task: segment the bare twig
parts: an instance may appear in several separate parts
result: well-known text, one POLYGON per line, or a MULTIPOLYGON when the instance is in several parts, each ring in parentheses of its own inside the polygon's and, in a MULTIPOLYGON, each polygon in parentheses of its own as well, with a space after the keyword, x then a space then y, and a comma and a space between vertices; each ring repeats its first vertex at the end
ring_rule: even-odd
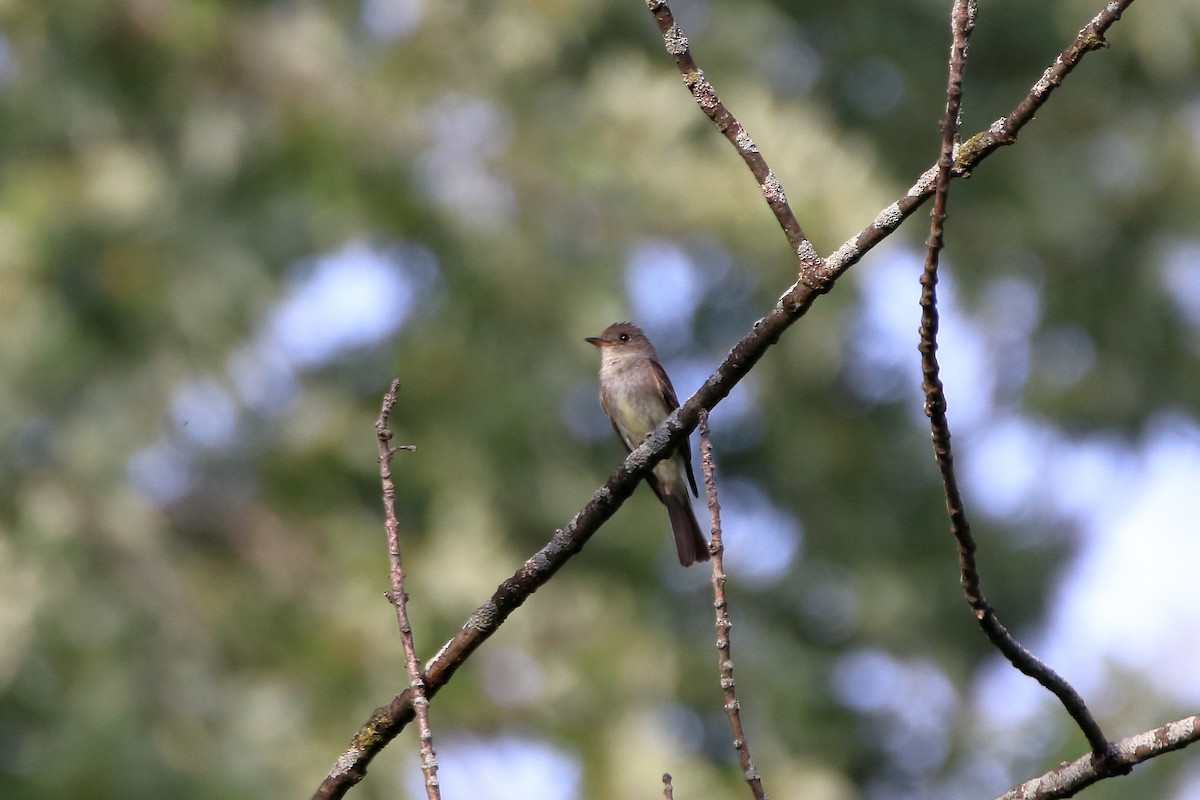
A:
POLYGON ((732 627, 725 592, 726 575, 723 568, 723 545, 719 501, 715 484, 714 467, 708 425, 708 411, 701 411, 699 418, 699 432, 703 475, 710 518, 712 565, 712 579, 716 625, 719 681, 733 738, 733 745, 738 755, 743 774, 756 800, 767 800, 760 775, 753 761, 740 716, 740 704, 737 700, 729 632, 732 627))
POLYGON ((1025 782, 1000 796, 996 800, 1047 800, 1072 796, 1088 786, 1113 774, 1111 768, 1114 763, 1126 765, 1123 772, 1127 772, 1135 765, 1157 756, 1180 749, 1200 740, 1200 716, 1191 716, 1167 724, 1161 727, 1119 740, 1112 744, 1115 758, 1099 761, 1092 752, 1069 763, 1065 763, 1043 775, 1025 782))
POLYGON ((758 183, 765 199, 798 257, 802 276, 806 271, 819 269, 821 260, 805 234, 791 208, 781 184, 762 156, 756 144, 741 124, 721 101, 714 88, 692 58, 689 41, 676 22, 666 0, 647 0, 647 5, 663 35, 666 50, 673 58, 687 87, 704 113, 711 119, 721 133, 733 144, 758 183))
POLYGON ((391 589, 386 595, 395 608, 405 659, 419 732, 422 769, 428 800, 440 800, 440 788, 437 774, 438 768, 428 716, 428 700, 419 661, 415 653, 412 631, 407 612, 407 595, 404 588, 404 575, 399 544, 399 526, 395 508, 395 489, 390 470, 392 456, 400 450, 416 450, 414 445, 391 446, 392 432, 386 427, 388 417, 395 403, 400 381, 394 378, 383 400, 380 415, 376 423, 383 501, 385 512, 385 528, 389 552, 391 589))
MULTIPOLYGON (((696 427, 700 409, 711 410, 720 402, 794 322, 802 317, 818 296, 829 291, 838 278, 892 232, 933 192, 936 170, 928 170, 904 196, 880 212, 873 222, 807 273, 802 266, 800 278, 784 292, 772 310, 759 320, 735 345, 699 390, 633 451, 566 526, 556 531, 547 544, 531 557, 480 606, 428 664, 424 675, 427 697, 431 697, 450 680, 460 665, 533 593, 556 573, 618 509, 653 466, 696 427)), ((339 798, 362 779, 370 762, 413 718, 412 691, 407 690, 371 714, 314 793, 314 800, 339 798)), ((1132 0, 1115 0, 1105 8, 1115 8, 1117 13, 1101 12, 1054 64, 1065 64, 1058 81, 1089 51, 1080 41, 1098 41, 1132 0)), ((1011 128, 1004 129, 1010 138, 986 148, 969 148, 976 136, 959 148, 954 175, 966 174, 1001 144, 1011 144, 1018 130, 1033 118, 1013 111, 1011 128)), ((1040 107, 1048 93, 1038 91, 1039 82, 1020 106, 1040 107)))
POLYGON ((975 544, 956 476, 945 394, 936 353, 939 322, 937 299, 939 256, 944 244, 944 227, 949 189, 954 163, 954 152, 958 139, 963 73, 965 69, 969 36, 973 28, 976 9, 974 0, 955 0, 952 17, 953 41, 951 51, 945 116, 942 122, 942 138, 926 257, 922 277, 920 347, 926 413, 929 417, 935 458, 942 478, 951 531, 957 543, 961 586, 979 624, 989 639, 1017 669, 1035 679, 1057 697, 1085 734, 1097 758, 1110 759, 1114 754, 1100 727, 1077 691, 1065 679, 1023 647, 1003 626, 983 594, 975 557, 975 544))
POLYGON ((662 777, 663 787, 663 795, 666 800, 673 800, 673 793, 672 776, 668 773, 664 773, 662 777))

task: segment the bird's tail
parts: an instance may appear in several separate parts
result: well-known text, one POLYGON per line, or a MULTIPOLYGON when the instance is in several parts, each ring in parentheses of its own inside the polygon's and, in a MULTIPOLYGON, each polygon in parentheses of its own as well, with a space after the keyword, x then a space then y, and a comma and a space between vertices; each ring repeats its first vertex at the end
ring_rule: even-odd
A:
POLYGON ((690 498, 685 495, 681 497, 665 493, 663 500, 668 512, 679 559, 681 564, 686 567, 698 561, 707 561, 710 556, 707 541, 702 533, 692 508, 690 498))

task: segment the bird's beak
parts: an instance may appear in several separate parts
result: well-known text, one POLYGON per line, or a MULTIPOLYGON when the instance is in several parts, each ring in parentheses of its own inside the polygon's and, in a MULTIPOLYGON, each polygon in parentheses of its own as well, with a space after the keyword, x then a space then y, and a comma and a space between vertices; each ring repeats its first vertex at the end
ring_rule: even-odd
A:
POLYGON ((604 347, 607 343, 602 338, 598 337, 586 337, 584 340, 598 347, 604 347))

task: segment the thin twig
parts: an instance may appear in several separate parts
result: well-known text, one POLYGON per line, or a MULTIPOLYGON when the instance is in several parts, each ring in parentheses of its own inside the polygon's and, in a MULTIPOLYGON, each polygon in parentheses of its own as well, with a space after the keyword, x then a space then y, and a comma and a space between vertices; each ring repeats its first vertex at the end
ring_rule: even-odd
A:
POLYGON ((673 58, 687 87, 704 113, 709 117, 723 135, 732 143, 760 186, 763 196, 777 219, 800 263, 801 276, 819 269, 821 260, 805 234, 792 210, 780 183, 761 154, 755 142, 737 119, 726 107, 691 55, 689 41, 677 24, 666 0, 647 0, 647 5, 663 35, 666 50, 673 58))
POLYGON ((1073 796, 1088 786, 1112 775, 1109 768, 1114 762, 1126 765, 1125 773, 1135 765, 1157 756, 1180 749, 1200 740, 1200 716, 1191 716, 1167 724, 1156 729, 1133 735, 1112 743, 1115 759, 1099 761, 1092 752, 1064 765, 1011 789, 995 800, 1048 800, 1073 796))
POLYGON ((668 773, 664 773, 662 777, 663 787, 663 795, 666 800, 673 800, 673 793, 672 776, 668 773))
POLYGON ((715 608, 719 682, 724 698, 724 705, 729 721, 734 748, 737 752, 744 777, 756 800, 767 800, 760 775, 753 761, 740 716, 740 704, 737 700, 729 632, 732 627, 725 592, 726 575, 723 568, 723 544, 719 501, 715 484, 713 457, 708 425, 708 411, 701 411, 699 418, 699 431, 702 468, 711 525, 712 581, 715 608))
POLYGON ((926 413, 930 420, 934 454, 942 480, 951 530, 957 544, 962 588, 979 624, 989 639, 1017 669, 1035 679, 1057 697, 1085 734, 1096 758, 1110 759, 1114 754, 1100 727, 1073 686, 1022 646, 1001 623, 983 594, 975 557, 976 546, 956 477, 945 393, 936 352, 939 323, 937 296, 939 257, 944 244, 944 230, 949 189, 954 163, 954 152, 958 139, 963 74, 966 65, 968 41, 975 22, 975 0, 955 0, 952 15, 953 40, 951 49, 945 118, 942 122, 942 138, 926 257, 922 275, 920 347, 926 413))
MULTIPOLYGON (((733 348, 701 388, 635 449, 566 526, 556 531, 549 542, 498 587, 492 597, 473 612, 456 635, 449 640, 425 667, 426 696, 432 697, 483 642, 492 635, 515 609, 555 574, 617 510, 656 463, 696 427, 700 409, 714 409, 793 323, 802 317, 818 296, 829 291, 836 280, 908 218, 932 194, 936 172, 931 169, 901 198, 880 212, 873 222, 840 247, 809 275, 803 274, 733 348)), ((337 800, 362 779, 372 759, 413 719, 412 692, 407 689, 385 706, 376 709, 351 740, 314 793, 313 800, 337 800)), ((1113 0, 1054 62, 1059 82, 1089 49, 1081 41, 1097 41, 1133 0, 1113 0)), ((960 146, 954 176, 965 175, 999 146, 1015 142, 1016 133, 1033 118, 1014 112, 1004 132, 1007 138, 988 147, 969 147, 982 133, 960 146)), ((1019 107, 1039 108, 1049 92, 1038 92, 1038 83, 1019 107)))
POLYGON ((420 664, 415 652, 412 631, 407 612, 407 595, 404 588, 404 576, 399 543, 399 524, 395 509, 395 488, 390 469, 392 456, 400 450, 416 450, 414 445, 391 446, 392 432, 386 427, 388 417, 395 403, 400 381, 394 378, 383 400, 380 415, 375 425, 379 449, 379 460, 385 518, 385 528, 389 553, 391 590, 386 594, 395 610, 410 681, 410 688, 419 731, 422 769, 428 800, 440 800, 440 786, 437 774, 438 768, 428 716, 428 700, 420 664))

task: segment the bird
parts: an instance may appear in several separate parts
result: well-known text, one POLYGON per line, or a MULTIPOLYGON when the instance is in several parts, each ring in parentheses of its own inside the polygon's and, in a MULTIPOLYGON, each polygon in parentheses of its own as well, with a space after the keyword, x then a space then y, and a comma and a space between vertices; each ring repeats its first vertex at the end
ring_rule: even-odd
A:
MULTIPOLYGON (((633 322, 617 322, 606 328, 600 336, 584 339, 601 351, 600 384, 600 403, 627 452, 631 452, 679 406, 677 396, 652 344, 641 329, 633 322)), ((690 445, 686 437, 672 453, 658 463, 645 479, 660 501, 666 506, 680 563, 685 567, 710 558, 708 545, 695 516, 688 490, 697 497, 698 491, 691 463, 690 445)))

